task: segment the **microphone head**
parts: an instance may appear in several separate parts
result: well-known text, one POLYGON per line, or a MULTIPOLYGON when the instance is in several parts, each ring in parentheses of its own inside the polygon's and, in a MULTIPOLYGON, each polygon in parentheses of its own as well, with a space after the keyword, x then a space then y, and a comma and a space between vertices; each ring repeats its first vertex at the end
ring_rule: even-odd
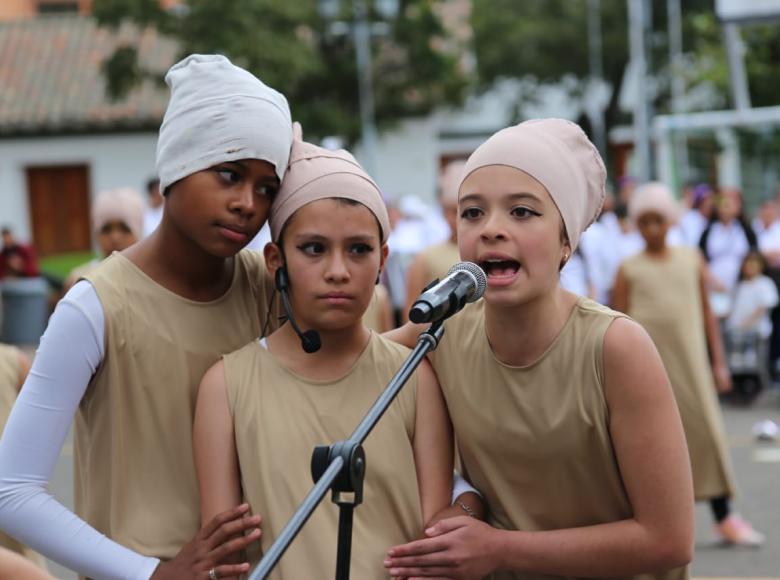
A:
POLYGON ((306 353, 311 354, 320 350, 321 346, 321 339, 317 331, 313 330, 309 330, 300 334, 302 348, 306 353))
POLYGON ((447 274, 448 276, 457 272, 465 272, 473 276, 476 283, 476 287, 473 293, 469 295, 466 301, 470 303, 475 301, 482 297, 486 289, 487 283, 487 279, 485 273, 477 264, 466 261, 458 263, 451 267, 447 274))

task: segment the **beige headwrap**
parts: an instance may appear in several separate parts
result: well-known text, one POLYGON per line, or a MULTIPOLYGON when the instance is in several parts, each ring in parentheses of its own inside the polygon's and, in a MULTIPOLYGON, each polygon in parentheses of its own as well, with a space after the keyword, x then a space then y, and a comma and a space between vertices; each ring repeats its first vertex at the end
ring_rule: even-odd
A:
POLYGON ((457 204, 459 186, 460 186, 466 165, 466 160, 459 159, 448 163, 441 171, 438 182, 440 198, 443 204, 452 205, 457 204))
POLYGON ((376 216, 382 231, 382 243, 386 242, 390 229, 387 210, 378 187, 349 152, 343 150, 333 151, 302 141, 302 132, 300 124, 294 123, 294 137, 290 158, 290 163, 280 189, 272 205, 269 220, 273 240, 277 242, 285 224, 298 209, 311 202, 328 198, 344 198, 354 200, 364 205, 376 216))
POLYGON ((283 95, 266 85, 249 72, 234 65, 225 56, 193 54, 174 65, 164 77, 172 92, 159 133, 156 160, 161 192, 165 193, 168 186, 185 177, 223 162, 245 159, 257 159, 266 161, 274 165, 278 178, 282 180, 288 161, 292 136, 291 117, 287 101, 283 95))
POLYGON ((658 182, 649 182, 640 186, 633 192, 628 204, 629 217, 635 221, 645 213, 652 212, 657 213, 665 217, 670 224, 675 224, 680 218, 681 209, 668 187, 662 183, 658 182))
POLYGON ((526 121, 498 132, 477 148, 467 161, 461 183, 473 172, 479 168, 496 165, 503 165, 518 169, 528 174, 544 186, 552 198, 561 215, 572 250, 576 249, 580 235, 599 215, 605 196, 606 169, 598 151, 578 125, 564 119, 548 118, 526 121))
POLYGON ((112 221, 121 221, 126 224, 136 238, 140 240, 143 236, 144 204, 142 197, 137 191, 128 187, 100 192, 92 202, 91 214, 93 231, 98 234, 103 226, 112 221))

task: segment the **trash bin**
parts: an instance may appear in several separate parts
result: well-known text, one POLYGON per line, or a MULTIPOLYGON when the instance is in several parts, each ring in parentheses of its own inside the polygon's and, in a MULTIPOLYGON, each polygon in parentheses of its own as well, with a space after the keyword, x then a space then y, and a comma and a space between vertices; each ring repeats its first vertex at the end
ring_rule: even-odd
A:
POLYGON ((37 345, 47 323, 48 315, 48 284, 42 276, 33 278, 17 278, 7 279, 0 283, 0 292, 2 296, 2 332, 0 332, 0 342, 21 345, 37 345))

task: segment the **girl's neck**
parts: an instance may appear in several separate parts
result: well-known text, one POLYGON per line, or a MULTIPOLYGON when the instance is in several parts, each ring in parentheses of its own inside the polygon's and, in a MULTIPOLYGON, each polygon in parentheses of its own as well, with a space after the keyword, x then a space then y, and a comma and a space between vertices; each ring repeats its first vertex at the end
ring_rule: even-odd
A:
MULTIPOLYGON (((365 349, 372 333, 358 319, 358 323, 349 327, 333 331, 318 331, 321 339, 321 347, 316 353, 307 353, 303 351, 300 339, 289 323, 285 324, 268 338, 268 348, 281 364, 296 374, 312 380, 329 381, 336 380, 344 376, 354 365, 365 349)), ((304 324, 302 328, 304 332, 309 329, 304 324)))
POLYGON ((552 291, 545 293, 533 301, 518 306, 504 308, 486 303, 486 328, 487 336, 494 354, 503 363, 512 366, 528 366, 540 358, 559 334, 566 323, 577 300, 576 296, 556 286, 552 291))
POLYGON ((234 258, 223 258, 209 254, 197 245, 174 230, 161 224, 151 235, 124 251, 123 255, 132 262, 157 283, 174 293, 187 299, 205 302, 215 300, 224 294, 231 286, 234 258))
POLYGON ((650 257, 656 259, 663 259, 667 257, 669 253, 669 247, 665 243, 657 247, 646 246, 645 253, 650 257))

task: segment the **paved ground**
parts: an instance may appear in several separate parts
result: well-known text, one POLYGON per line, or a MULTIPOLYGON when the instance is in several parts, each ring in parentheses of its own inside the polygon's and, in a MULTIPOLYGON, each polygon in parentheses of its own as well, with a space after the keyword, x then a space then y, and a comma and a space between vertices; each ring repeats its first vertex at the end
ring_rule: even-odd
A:
MULTIPOLYGON (((746 407, 724 403, 723 407, 725 423, 729 438, 740 494, 735 502, 736 508, 760 530, 768 535, 767 544, 760 549, 739 549, 722 547, 718 542, 712 528, 711 516, 707 505, 697 505, 696 552, 691 574, 698 579, 780 579, 780 441, 772 443, 758 443, 750 436, 753 423, 763 419, 771 419, 780 425, 780 388, 763 394, 753 405, 746 407)), ((52 482, 53 493, 68 505, 72 507, 72 447, 69 440, 64 449, 52 482)), ((75 579, 75 575, 52 563, 49 570, 58 578, 70 580, 75 579)))

